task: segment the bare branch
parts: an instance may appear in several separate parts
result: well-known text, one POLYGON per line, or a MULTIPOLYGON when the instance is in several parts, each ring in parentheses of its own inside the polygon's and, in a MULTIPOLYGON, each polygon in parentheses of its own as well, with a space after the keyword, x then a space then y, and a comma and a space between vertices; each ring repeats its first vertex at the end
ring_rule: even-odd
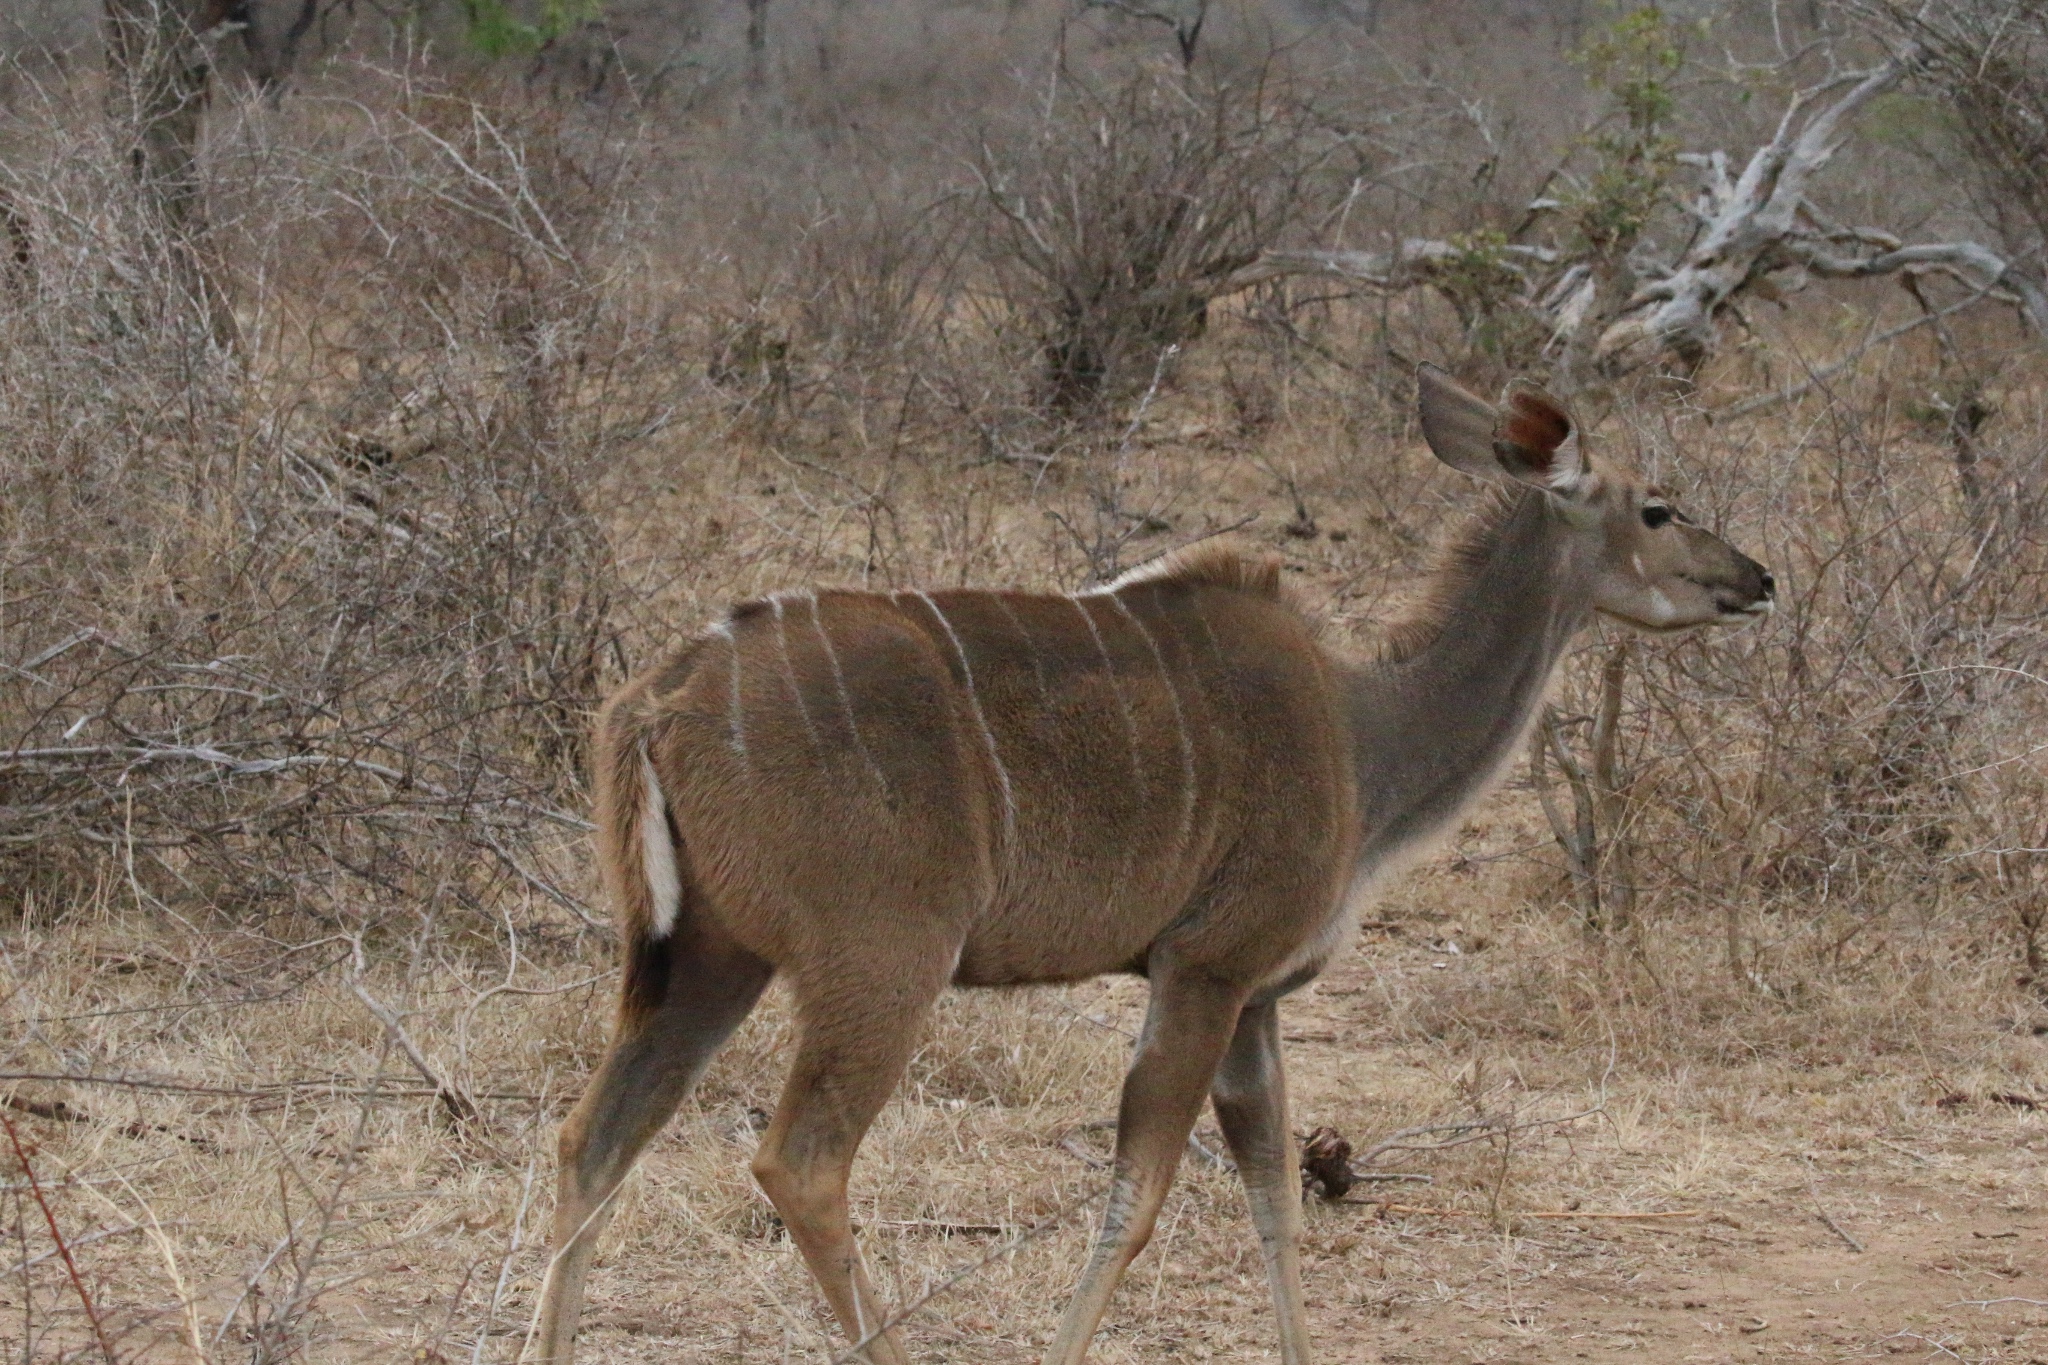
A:
POLYGON ((1753 153, 1740 176, 1730 184, 1724 158, 1693 159, 1708 172, 1699 214, 1706 226, 1667 276, 1642 284, 1628 302, 1627 310, 1604 330, 1595 347, 1595 359, 1610 373, 1636 368, 1668 352, 1694 363, 1712 348, 1716 313, 1767 266, 1766 255, 1795 233, 1810 181, 1839 147, 1845 124, 1873 99, 1897 85, 1911 67, 1911 54, 1797 93, 1790 102, 1771 140, 1753 153), (1803 113, 1852 79, 1853 87, 1800 126, 1803 113))
POLYGON ((474 1103, 441 1077, 408 1034, 396 1013, 366 990, 359 979, 350 979, 348 988, 382 1024, 393 1043, 402 1051, 414 1068, 434 1090, 450 1121, 459 1128, 477 1123, 479 1116, 474 1103))
MULTIPOLYGON (((1236 272, 1223 281, 1219 294, 1228 294, 1287 276, 1318 276, 1360 283, 1376 289, 1392 291, 1427 283, 1444 268, 1470 255, 1472 248, 1441 240, 1413 238, 1404 240, 1397 249, 1384 252, 1350 250, 1278 249, 1266 252, 1256 262, 1236 272)), ((1556 264, 1560 258, 1556 251, 1537 246, 1511 243, 1497 248, 1509 269, 1521 270, 1531 266, 1556 264)))

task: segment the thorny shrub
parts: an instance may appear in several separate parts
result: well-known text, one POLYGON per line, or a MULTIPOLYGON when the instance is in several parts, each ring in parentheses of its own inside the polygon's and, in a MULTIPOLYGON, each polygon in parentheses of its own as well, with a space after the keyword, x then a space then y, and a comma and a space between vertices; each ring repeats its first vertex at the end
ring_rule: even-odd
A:
MULTIPOLYGON (((761 204, 713 204, 738 226, 721 242, 633 217, 684 198, 635 181, 633 128, 534 98, 363 72, 311 82, 277 109, 213 108, 201 263, 237 313, 226 351, 122 179, 89 97, 30 110, 0 137, 0 877, 8 913, 14 1066, 215 1087, 190 1096, 66 1087, 59 1135, 153 1143, 206 1177, 148 1187, 196 1226, 180 1255, 230 1295, 202 1308, 253 1360, 300 1357, 325 1333, 318 1298, 381 1273, 420 1360, 472 1333, 479 1359, 540 1277, 545 1134, 600 1047, 606 975, 589 941, 543 946, 578 908, 547 858, 582 809, 575 764, 587 706, 631 656, 720 596, 816 578, 1077 584, 1231 520, 1284 559, 1334 640, 1415 581, 1429 539, 1474 493, 1419 452, 1403 355, 1504 368, 1450 304, 1278 282, 1252 301, 1199 306, 1219 275, 1321 193, 1291 119, 1205 99, 1202 72, 1040 107, 988 142, 987 188, 916 167, 848 189, 849 138, 786 139, 807 204, 694 122, 699 187, 760 176, 761 204), (1011 447, 1068 372, 1110 435, 1011 447), (634 620, 637 515, 683 585, 634 620), (423 931, 361 942, 358 901, 417 911, 423 931), (503 938, 448 945, 446 905, 502 913, 503 938), (391 1187, 420 1191, 416 1223, 387 1240, 377 1219, 391 1187), (276 1152, 279 1195, 262 1221, 252 1177, 276 1152)), ((1909 343, 1785 409, 1709 425, 1665 391, 1624 404, 1592 433, 1779 574, 1781 615, 1751 631, 1637 647, 1619 753, 1637 908, 1628 937, 1577 937, 1555 851, 1516 790, 1483 812, 1485 860, 1444 860, 1389 891, 1389 917, 1464 916, 1515 948, 1441 976, 1370 949, 1393 1039, 1535 1032, 1652 1070, 1701 1057, 1919 1047, 1938 1025, 1975 1044, 2020 955, 2042 980, 2044 516, 2040 376, 2024 362, 1970 389, 1970 421, 1928 425, 1928 357, 1909 343)), ((932 1169, 988 1191, 990 1151, 1069 1161, 1048 1138, 1099 1112, 1125 1054, 1120 1026, 1040 995, 949 997, 878 1149, 896 1206, 929 1198, 932 1169)), ((710 1076, 686 1174, 712 1211, 663 1193, 658 1254, 759 1254, 800 1275, 742 1172, 791 1027, 772 999, 710 1076)), ((1357 170, 1428 204, 1428 230, 1460 244, 1452 287, 1511 294, 1508 220, 1460 210, 1469 157, 1428 128, 1409 135, 1436 179, 1402 179, 1405 156, 1357 170)), ((1691 397, 1712 406, 1777 384, 1743 365, 1778 362, 1819 333, 1811 308, 1701 372, 1691 397)), ((52 1263, 25 1270, 22 1314, 65 1334, 66 1286, 52 1263)), ((1573 737, 1594 713, 1601 641, 1571 665, 1558 702, 1573 737)), ((1339 188, 1351 243, 1399 240, 1373 189, 1339 188)), ((165 1295, 154 1281, 118 1291, 126 1325, 155 1323, 165 1295)), ((68 1228, 102 1212, 83 1179, 57 1205, 68 1228)), ((1963 338, 1972 355, 2012 351, 2009 337, 1963 338)))
POLYGON ((1318 157, 1307 112, 1279 80, 1253 79, 1236 84, 1142 70, 1103 91, 1069 80, 1039 120, 981 149, 980 180, 986 206, 988 271, 1010 313, 1033 326, 1041 358, 1043 399, 1058 413, 1081 413, 1144 388, 1164 353, 1202 334, 1210 303, 1233 273, 1254 262, 1308 209, 1318 157))
MULTIPOLYGON (((657 417, 661 350, 619 283, 621 195, 632 149, 545 110, 517 110, 404 76, 370 78, 373 99, 312 101, 215 120, 208 267, 240 319, 241 345, 220 348, 151 263, 165 249, 105 147, 78 148, 74 111, 52 106, 9 151, 6 186, 31 253, 0 304, 0 883, 17 905, 109 851, 147 895, 316 911, 364 891, 416 895, 436 847, 513 874, 535 828, 570 823, 585 714, 612 669, 614 569, 587 490, 608 457, 657 417)), ((438 880, 460 899, 483 890, 472 876, 438 880)))
MULTIPOLYGON (((2048 475, 2038 456, 2040 414, 2021 400, 2008 415, 1987 486, 1965 481, 1948 452, 1891 410, 1881 391, 1873 411, 1835 407, 1782 443, 1786 427, 1638 429, 1632 435, 1682 504, 1768 561, 1781 584, 1779 615, 1765 630, 1637 648, 1620 732, 1629 876, 1638 900, 1635 961, 1649 972, 1699 969, 1681 945, 1712 943, 1733 991, 1785 1006, 1862 979, 1937 969, 1902 941, 1938 924, 1983 938, 1985 948, 2018 934, 2018 958, 2039 974, 2041 904, 2048 895, 2039 848, 2048 806, 2036 749, 2048 708, 2041 619, 2048 606, 2048 475)), ((1569 672, 1559 702, 1568 729, 1593 726, 1605 645, 1595 640, 1569 672)))
MULTIPOLYGON (((1376 528, 1345 552, 1351 576, 1412 577, 1431 527, 1397 474, 1339 447, 1407 440, 1409 393, 1385 357, 1472 359, 1471 320, 1418 300, 1276 285, 1249 305, 1208 303, 1219 282, 1305 216, 1353 193, 1323 176, 1324 134, 1283 82, 1108 66, 991 126, 972 177, 883 168, 825 140, 774 132, 780 156, 717 210, 737 225, 697 260, 631 217, 632 125, 395 78, 217 127, 210 159, 211 267, 235 303, 246 341, 227 354, 179 316, 111 156, 64 154, 81 121, 56 109, 11 158, 10 195, 32 253, 4 301, 6 620, 0 642, 0 843, 18 897, 78 868, 129 870, 157 896, 219 885, 230 903, 324 901, 314 869, 341 868, 395 895, 417 890, 435 848, 521 878, 538 829, 576 824, 575 760, 586 708, 625 659, 617 510, 591 501, 636 438, 694 410, 737 469, 770 466, 750 496, 799 495, 823 510, 798 563, 892 576, 909 561, 952 575, 1001 561, 1071 584, 1152 551, 1215 491, 1155 446, 1162 424, 1210 430, 1200 376, 1241 409, 1227 442, 1284 483, 1298 513, 1276 545, 1317 534, 1296 482, 1338 485, 1376 528), (1107 445, 1014 449, 1001 428, 1031 382, 1054 409, 1116 415, 1107 445), (922 498, 960 486, 958 524, 917 550, 922 498), (1203 329, 1243 336, 1247 322, 1270 342, 1259 365, 1203 329), (1006 558, 944 560, 948 536, 988 551, 1002 523, 1006 558), (649 278, 696 291, 672 328, 649 278), (1008 492, 958 476, 963 464, 1015 470, 1008 492), (1018 520, 1047 533, 1042 553, 1019 545, 1018 520)), ((1766 632, 1645 649, 1623 729, 1636 883, 1649 927, 1713 924, 1742 988, 1776 999, 1852 953, 1876 917, 1965 895, 2039 937, 2039 800, 2012 743, 2039 719, 2029 629, 2042 609, 2040 477, 2018 397, 1999 396, 1981 469, 1961 470, 1899 420, 1913 405, 1880 393, 1835 405, 1787 446, 1692 424, 1640 437, 1690 502, 1780 571, 1786 610, 1766 632)), ((1601 160, 1662 167, 1672 49, 1654 24, 1593 63, 1627 130, 1601 160)), ((676 559, 725 582, 782 571, 774 550, 744 543, 727 507, 705 507, 676 559)), ((1454 239, 1473 292, 1497 288, 1504 234, 1478 223, 1454 239)), ((716 454, 678 455, 659 481, 708 496, 716 454)), ((1577 664, 1563 698, 1568 726, 1596 710, 1577 664)), ((1624 254, 1643 217, 1632 208, 1597 235, 1624 254)), ((1574 205, 1645 205, 1592 179, 1574 205)), ((703 189, 736 157, 705 134, 703 189)), ((1346 230, 1377 231, 1367 203, 1346 230)))

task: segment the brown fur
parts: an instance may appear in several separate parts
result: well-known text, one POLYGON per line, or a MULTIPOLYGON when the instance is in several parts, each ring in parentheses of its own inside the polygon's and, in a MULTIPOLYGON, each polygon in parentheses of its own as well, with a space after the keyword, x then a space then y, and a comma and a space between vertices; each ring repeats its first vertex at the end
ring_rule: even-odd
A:
POLYGON ((1421 587, 1400 612, 1380 629, 1373 656, 1378 663, 1398 664, 1418 656, 1455 625, 1462 603, 1469 599, 1471 586, 1489 567, 1497 548, 1500 530, 1513 515, 1524 491, 1498 487, 1483 493, 1483 504, 1470 515, 1436 548, 1421 587))
POLYGON ((1510 389, 1496 439, 1496 447, 1530 472, 1540 475, 1548 469, 1551 459, 1572 433, 1574 424, 1562 408, 1541 391, 1519 385, 1510 389))
POLYGON ((1118 581, 1119 585, 1146 582, 1167 582, 1193 586, 1211 586, 1246 592, 1276 600, 1282 597, 1281 561, 1273 555, 1249 553, 1227 540, 1210 540, 1173 552, 1124 574, 1118 581))

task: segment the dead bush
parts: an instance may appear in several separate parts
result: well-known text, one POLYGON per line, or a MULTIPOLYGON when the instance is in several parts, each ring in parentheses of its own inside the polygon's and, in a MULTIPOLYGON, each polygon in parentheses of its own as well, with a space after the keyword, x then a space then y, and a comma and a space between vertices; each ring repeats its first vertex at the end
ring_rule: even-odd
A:
POLYGON ((1960 169, 1974 209, 1993 228, 2007 256, 2025 261, 2036 252, 2048 231, 2048 11, 2036 0, 1962 0, 1936 7, 1906 5, 1887 0, 1861 0, 1857 6, 1882 34, 1912 55, 1916 82, 1937 99, 1934 108, 1918 111, 1903 130, 1922 153, 1952 173, 1960 169))
POLYGON ((1231 276, 1279 241, 1310 202, 1317 159, 1305 111, 1275 76, 1233 83, 1145 69, 1104 90, 1069 78, 1039 120, 1007 137, 986 140, 978 169, 988 221, 984 239, 991 277, 1009 312, 1031 330, 1040 355, 1042 400, 1056 413, 1079 414, 1145 386, 1165 352, 1202 334, 1210 303, 1231 276))
POLYGON ((549 823, 572 825, 585 714, 616 667, 613 556, 590 500, 608 461, 659 413, 658 347, 620 286, 619 149, 580 135, 547 107, 519 112, 406 75, 369 101, 308 101, 279 116, 253 106, 216 139, 213 244, 241 320, 245 350, 223 350, 202 329, 143 325, 122 301, 154 250, 130 190, 105 161, 77 154, 77 125, 55 118, 10 176, 14 206, 36 248, 34 288, 5 297, 0 522, 10 609, 0 650, 0 849, 14 901, 111 854, 143 895, 249 909, 332 906, 335 873, 386 896, 476 895, 483 885, 434 854, 452 848, 512 876, 533 875, 518 850, 549 823))
MULTIPOLYGON (((1777 1002, 1890 965, 1894 933, 1938 922, 2002 939, 2001 917, 2025 914, 2033 888, 2014 863, 2045 816, 2030 756, 2048 698, 2036 680, 2044 647, 2032 623, 2048 601, 2048 514, 2031 422, 2001 438, 1995 513, 1967 496, 1954 463, 1914 427, 1835 411, 1778 450, 1779 430, 1653 438, 1678 497, 1708 524, 1736 526, 1783 583, 1781 612, 1769 629, 1728 640, 1693 640, 1643 649, 1617 724, 1622 814, 1604 831, 1632 850, 1625 876, 1644 916, 1715 942, 1733 984, 1777 1002)), ((1600 649, 1583 655, 1560 699, 1561 724, 1575 731, 1598 723, 1600 649)))
MULTIPOLYGON (((594 695, 727 601, 802 583, 1080 585, 1226 527, 1272 554, 1336 648, 1384 617, 1476 494, 1421 451, 1406 356, 1466 356, 1478 374, 1537 364, 1552 328, 1500 332, 1498 290, 1544 297, 1564 266, 1507 245, 1605 260, 1617 298, 1670 150, 1648 122, 1566 159, 1578 76, 1494 25, 1398 113, 1301 134, 1293 96, 1169 70, 1128 86, 1116 51, 1043 86, 961 117, 912 98, 776 100, 800 48, 776 6, 768 89, 641 122, 623 93, 575 106, 481 76, 321 65, 269 109, 217 101, 199 161, 206 265, 236 312, 231 336, 210 328, 136 205, 94 91, 52 79, 0 138, 0 858, 6 1113, 36 1140, 54 1222, 25 1207, 1 1334, 23 1359, 93 1347, 56 1247, 70 1245, 125 1358, 512 1358, 544 1268, 549 1135, 603 1047, 609 959, 580 928, 577 742, 594 695), (1213 273, 1290 223, 1331 251, 1435 243, 1412 290, 1296 273, 1201 309, 1213 273), (1070 407, 1054 404, 1060 364, 1092 350, 1070 407), (1540 186, 1560 200, 1514 239, 1540 186), (1323 194, 1323 147, 1350 183, 1323 194)), ((1507 1286, 1486 1312, 1521 1322, 1535 1263, 1410 1260, 1426 1249, 1532 1246, 1519 1216, 1699 1204, 1709 1136, 1722 1147, 1715 1204, 1770 1206, 1786 1148, 1884 1141, 2013 1188, 1997 1095, 2040 1094, 2039 1004, 2011 986, 2043 958, 2041 373, 2001 316, 1939 300, 1912 333, 1886 331, 1918 295, 1853 285, 1748 309, 1686 389, 1585 394, 1594 439, 1777 571, 1781 614, 1750 632, 1633 646, 1611 720, 1613 829, 1635 856, 1593 865, 1635 905, 1588 934, 1542 811, 1519 780, 1478 812, 1450 855, 1385 888, 1362 945, 1284 1006, 1298 1122, 1369 1142, 1420 1131, 1382 1208, 1312 1211, 1321 1313, 1392 1312, 1452 1349, 1483 1283, 1507 1286)), ((1116 1076, 1142 1023, 1144 983, 1114 979, 1049 991, 949 995, 855 1174, 862 1236, 906 1304, 921 1355, 1044 1330, 1086 1249, 1116 1076)), ((772 990, 621 1198, 591 1351, 830 1359, 805 1270, 745 1172, 795 1033, 787 993, 772 990)), ((1244 1356, 1271 1343, 1235 1184, 1193 1153, 1116 1350, 1244 1356)), ((1608 639, 1596 638, 1558 696, 1568 745, 1603 725, 1608 639)), ((1756 130, 1687 118, 1684 146, 1759 146, 1756 130)), ((927 69, 990 71, 1018 39, 965 60, 933 40, 927 69)), ((1705 1249, 1622 1263, 1613 1297, 1705 1249)), ((1373 88, 1363 64, 1332 55, 1320 95, 1373 88)), ((1776 119, 1792 68, 1753 79, 1776 119)))

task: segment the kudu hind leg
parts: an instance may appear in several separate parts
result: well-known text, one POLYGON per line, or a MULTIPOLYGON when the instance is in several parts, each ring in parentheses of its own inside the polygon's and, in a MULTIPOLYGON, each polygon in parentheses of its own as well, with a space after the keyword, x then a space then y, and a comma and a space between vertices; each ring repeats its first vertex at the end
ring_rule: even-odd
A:
POLYGON ((1245 1006, 1212 1088, 1212 1099, 1224 1137, 1236 1162, 1258 1236, 1278 1321, 1283 1365, 1309 1365, 1310 1351, 1300 1273, 1301 1191, 1297 1157, 1288 1125, 1277 1004, 1269 1002, 1245 1006))
POLYGON ((1155 964, 1148 1018, 1123 1089, 1119 1112, 1115 1160, 1104 1214, 1090 1258, 1042 1365, 1080 1365, 1123 1272, 1148 1242, 1204 1098, 1235 1027, 1244 995, 1238 988, 1197 976, 1161 974, 1155 964))
POLYGON ((868 1342, 863 1355, 874 1365, 908 1365, 898 1333, 883 1330, 887 1311, 867 1276, 855 1240, 847 1205, 848 1178, 857 1147, 904 1072, 930 1005, 944 986, 952 954, 934 951, 926 962, 904 964, 901 975, 889 981, 835 981, 816 988, 800 979, 795 983, 799 1021, 799 1045, 775 1115, 756 1155, 753 1169, 849 1338, 868 1342))
POLYGON ((674 962, 662 1004, 642 1017, 625 1018, 585 1093, 560 1129, 558 1191, 550 1258, 540 1307, 537 1361, 544 1365, 571 1365, 584 1284, 599 1236, 611 1217, 613 1197, 644 1146, 668 1121, 720 1048, 750 1011, 773 973, 769 964, 731 945, 708 946, 700 942, 675 944, 674 962))

